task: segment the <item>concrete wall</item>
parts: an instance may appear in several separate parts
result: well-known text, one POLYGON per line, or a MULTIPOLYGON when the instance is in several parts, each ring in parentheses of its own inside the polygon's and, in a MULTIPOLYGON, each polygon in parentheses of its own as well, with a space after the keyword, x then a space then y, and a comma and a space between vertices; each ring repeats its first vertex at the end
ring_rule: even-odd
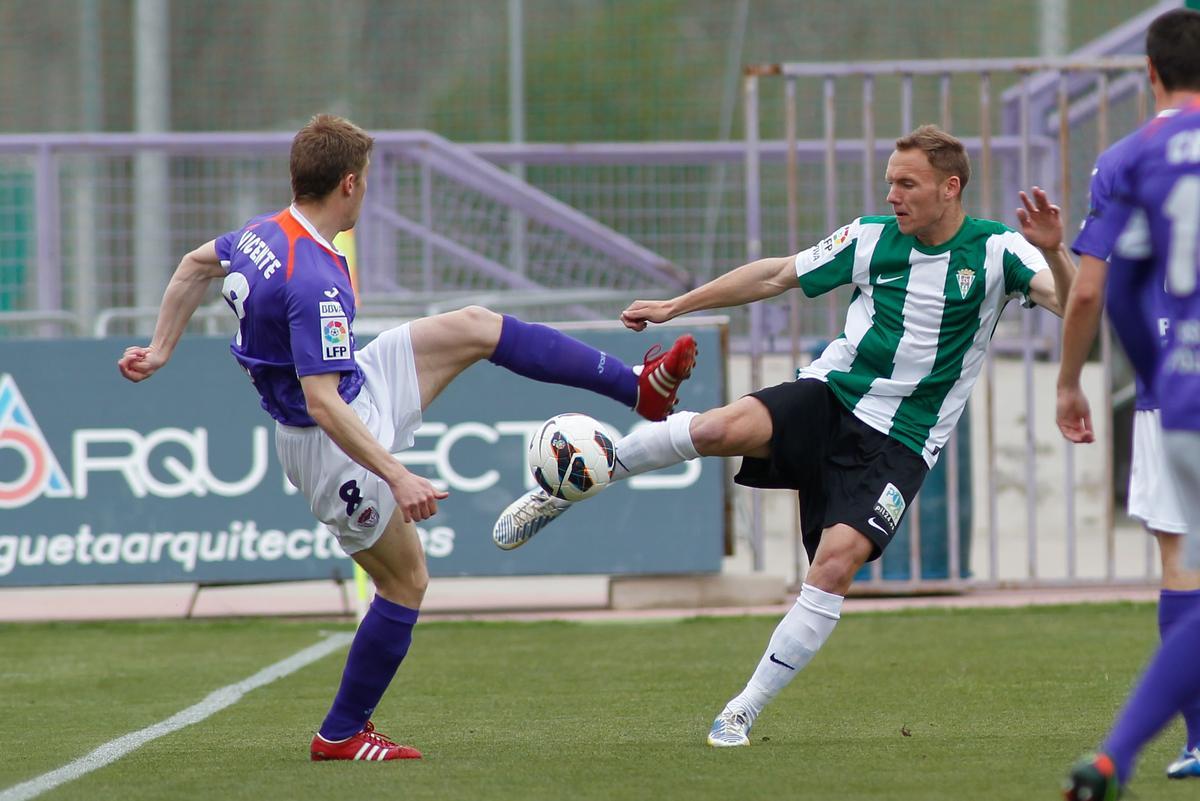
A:
MULTIPOLYGON (((1108 546, 1105 533, 1106 508, 1104 451, 1111 443, 1108 415, 1103 414, 1102 375, 1099 364, 1089 364, 1083 373, 1084 388, 1093 404, 1097 443, 1084 446, 1069 446, 1054 425, 1057 364, 1042 362, 1033 365, 1035 438, 1036 514, 1036 577, 1049 580, 1069 578, 1066 505, 1067 447, 1074 447, 1074 498, 1077 539, 1075 577, 1106 578, 1108 546)), ((986 377, 981 377, 971 398, 971 427, 973 525, 970 563, 976 579, 1023 580, 1030 576, 1030 538, 1028 516, 1025 367, 1020 359, 997 359, 995 364, 994 417, 994 456, 996 491, 996 564, 993 572, 989 533, 986 377)), ((785 491, 760 491, 763 496, 766 571, 794 581, 803 574, 806 560, 796 538, 795 495, 785 491)), ((1147 558, 1154 575, 1157 558, 1140 528, 1127 523, 1118 509, 1113 544, 1116 579, 1141 580, 1147 576, 1147 558)), ((751 489, 733 487, 735 554, 725 560, 724 569, 732 574, 752 571, 751 526, 751 489)), ((733 356, 729 363, 729 398, 734 399, 751 390, 749 356, 733 356)), ((772 355, 764 358, 762 386, 791 379, 795 370, 790 357, 772 355)), ((730 475, 738 462, 730 460, 730 475)))

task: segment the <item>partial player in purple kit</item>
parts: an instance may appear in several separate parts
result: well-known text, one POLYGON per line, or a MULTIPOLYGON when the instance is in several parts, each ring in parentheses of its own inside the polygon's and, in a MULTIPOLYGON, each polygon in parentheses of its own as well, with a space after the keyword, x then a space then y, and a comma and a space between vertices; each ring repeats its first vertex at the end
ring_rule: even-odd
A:
POLYGON ((639 370, 547 326, 528 323, 475 306, 407 323, 387 331, 359 350, 354 337, 355 299, 345 256, 331 244, 337 233, 354 227, 363 205, 373 139, 351 122, 329 115, 317 115, 294 137, 290 156, 293 204, 202 245, 184 257, 165 292, 151 345, 128 348, 117 364, 125 379, 141 382, 166 364, 213 278, 222 278, 222 293, 240 323, 230 350, 260 393, 262 407, 276 420, 276 447, 286 474, 309 501, 313 514, 334 532, 343 548, 372 578, 378 592, 356 633, 334 703, 310 746, 310 758, 378 761, 421 757, 415 748, 399 745, 377 732, 369 719, 408 650, 429 577, 415 523, 433 516, 448 494, 406 468, 391 454, 412 446, 424 410, 460 372, 483 358, 528 378, 591 390, 624 404, 650 420, 663 420, 677 402, 676 391, 694 365, 696 346, 691 335, 680 336, 668 351, 652 348, 639 370))
MULTIPOLYGON (((1141 379, 1156 392, 1161 404, 1165 453, 1182 499, 1186 527, 1185 564, 1192 569, 1200 565, 1200 510, 1194 502, 1200 493, 1200 195, 1200 70, 1192 73, 1187 102, 1174 116, 1157 118, 1143 128, 1115 183, 1114 195, 1119 201, 1111 219, 1124 229, 1116 243, 1107 305, 1115 328, 1141 379), (1165 287, 1163 306, 1169 324, 1166 348, 1159 346, 1160 327, 1154 310, 1143 302, 1148 285, 1165 287)), ((1083 759, 1070 773, 1065 796, 1072 801, 1117 798, 1131 778, 1139 751, 1173 716, 1200 700, 1200 610, 1192 610, 1172 627, 1098 753, 1083 759)), ((1188 44, 1193 54, 1200 54, 1200 30, 1188 44)))
MULTIPOLYGON (((1099 328, 1111 255, 1122 229, 1113 187, 1140 140, 1136 132, 1118 141, 1099 156, 1091 179, 1089 212, 1072 247, 1080 257, 1079 273, 1073 285, 1064 318, 1062 352, 1057 395, 1057 422, 1064 436, 1077 444, 1095 441, 1089 406, 1080 384, 1082 369, 1099 328)), ((1158 543, 1161 563, 1161 589, 1158 611, 1158 631, 1164 639, 1176 624, 1200 606, 1200 573, 1184 568, 1182 536, 1187 529, 1178 492, 1167 466, 1158 401, 1152 387, 1135 374, 1136 392, 1132 457, 1127 504, 1129 517, 1141 522, 1158 543)), ((1146 36, 1147 68, 1158 117, 1170 117, 1185 103, 1190 90, 1186 76, 1200 73, 1200 56, 1189 50, 1191 40, 1200 37, 1200 13, 1178 8, 1162 15, 1150 25, 1146 36)), ((1188 733, 1180 755, 1166 767, 1169 778, 1200 777, 1200 701, 1182 710, 1188 733)), ((1154 319, 1163 334, 1167 328, 1162 307, 1165 301, 1162 285, 1147 283, 1142 300, 1148 316, 1154 319)))

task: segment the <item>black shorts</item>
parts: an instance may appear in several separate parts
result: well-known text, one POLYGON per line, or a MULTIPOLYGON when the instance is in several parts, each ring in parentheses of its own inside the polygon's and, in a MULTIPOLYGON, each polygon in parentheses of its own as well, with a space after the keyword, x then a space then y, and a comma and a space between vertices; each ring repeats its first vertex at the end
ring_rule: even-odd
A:
POLYGON ((866 425, 847 410, 824 382, 814 379, 800 379, 749 393, 766 406, 774 425, 768 459, 745 457, 734 482, 750 487, 794 489, 798 491, 803 541, 811 562, 824 529, 839 523, 847 524, 866 536, 874 545, 870 561, 878 558, 893 538, 901 519, 917 494, 929 470, 923 458, 902 443, 866 425))

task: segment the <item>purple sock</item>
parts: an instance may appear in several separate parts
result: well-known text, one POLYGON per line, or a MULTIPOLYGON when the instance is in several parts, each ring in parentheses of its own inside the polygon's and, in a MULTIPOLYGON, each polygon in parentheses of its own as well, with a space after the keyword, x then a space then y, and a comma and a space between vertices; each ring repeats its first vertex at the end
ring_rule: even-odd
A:
MULTIPOLYGON (((1195 610, 1200 609, 1200 590, 1184 591, 1163 589, 1160 595, 1158 613, 1160 636, 1164 641, 1175 625, 1195 610)), ((1198 701, 1184 706, 1182 712, 1187 728, 1187 746, 1189 750, 1200 744, 1200 698, 1198 701)))
POLYGON ((522 376, 545 382, 565 385, 590 390, 606 396, 632 409, 637 401, 637 377, 632 370, 618 359, 545 325, 527 323, 509 315, 504 315, 499 341, 489 361, 522 376))
POLYGON ((363 728, 386 690, 411 644, 413 626, 417 623, 418 610, 394 603, 376 595, 352 642, 338 692, 320 730, 321 737, 332 741, 342 740, 355 734, 363 728))
POLYGON ((1200 672, 1195 667, 1200 661, 1200 606, 1174 624, 1121 713, 1102 750, 1113 759, 1120 782, 1126 785, 1132 776, 1134 760, 1141 748, 1179 712, 1200 698, 1200 672))

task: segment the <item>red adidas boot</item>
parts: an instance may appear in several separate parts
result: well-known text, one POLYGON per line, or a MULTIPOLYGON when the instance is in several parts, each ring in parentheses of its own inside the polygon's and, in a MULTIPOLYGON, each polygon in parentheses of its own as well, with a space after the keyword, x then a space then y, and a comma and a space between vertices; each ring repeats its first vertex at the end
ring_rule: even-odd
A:
POLYGON ((384 735, 376 731, 372 722, 368 721, 363 730, 344 740, 333 742, 325 739, 319 733, 314 736, 310 747, 311 761, 338 760, 367 761, 381 761, 399 759, 421 759, 421 753, 414 748, 396 744, 384 735))

